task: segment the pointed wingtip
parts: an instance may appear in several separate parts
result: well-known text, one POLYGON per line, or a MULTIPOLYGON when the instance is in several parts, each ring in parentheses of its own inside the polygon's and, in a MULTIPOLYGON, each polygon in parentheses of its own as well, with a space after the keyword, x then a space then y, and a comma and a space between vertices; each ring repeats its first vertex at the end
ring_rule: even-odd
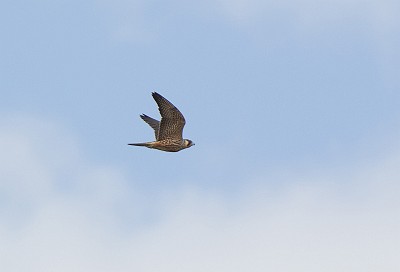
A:
POLYGON ((146 119, 152 119, 152 118, 145 114, 141 114, 140 117, 141 119, 147 122, 146 119))
POLYGON ((163 97, 158 93, 156 92, 152 92, 152 94, 153 98, 158 97, 163 97))

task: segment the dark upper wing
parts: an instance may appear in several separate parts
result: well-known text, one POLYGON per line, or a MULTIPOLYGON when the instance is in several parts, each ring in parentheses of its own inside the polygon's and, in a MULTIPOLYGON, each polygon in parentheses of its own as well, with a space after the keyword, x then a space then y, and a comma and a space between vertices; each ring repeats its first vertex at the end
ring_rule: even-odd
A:
POLYGON ((162 118, 161 119, 160 123, 158 136, 158 140, 171 139, 182 139, 182 135, 183 129, 185 125, 185 121, 184 117, 178 109, 170 102, 158 93, 154 92, 153 91, 152 95, 157 104, 162 118))
POLYGON ((140 116, 148 125, 154 129, 155 135, 156 140, 158 140, 159 127, 160 123, 159 121, 152 118, 144 114, 140 115, 140 116))

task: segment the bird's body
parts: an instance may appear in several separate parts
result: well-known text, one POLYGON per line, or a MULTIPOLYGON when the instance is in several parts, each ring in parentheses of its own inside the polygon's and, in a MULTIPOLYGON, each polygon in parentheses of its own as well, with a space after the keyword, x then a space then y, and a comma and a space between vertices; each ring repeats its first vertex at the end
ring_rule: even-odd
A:
POLYGON ((149 148, 156 149, 169 152, 177 152, 185 148, 186 148, 187 144, 185 144, 184 140, 178 141, 180 140, 171 140, 167 139, 165 140, 157 141, 141 143, 130 144, 130 145, 139 146, 144 146, 149 148))
POLYGON ((144 114, 140 116, 146 123, 154 129, 156 141, 151 142, 128 144, 135 146, 144 146, 149 148, 156 149, 168 152, 177 152, 183 149, 191 147, 194 143, 190 140, 186 139, 183 139, 182 135, 185 124, 185 120, 183 116, 177 108, 170 102, 158 93, 154 92, 153 91, 152 95, 158 106, 161 116, 161 121, 156 120, 144 114))

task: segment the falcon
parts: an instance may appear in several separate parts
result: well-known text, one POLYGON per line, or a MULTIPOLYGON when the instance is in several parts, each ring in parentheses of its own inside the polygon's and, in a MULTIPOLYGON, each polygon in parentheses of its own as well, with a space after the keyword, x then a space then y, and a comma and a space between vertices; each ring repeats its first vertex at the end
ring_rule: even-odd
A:
POLYGON ((154 130, 156 140, 151 142, 137 143, 128 144, 135 146, 143 146, 149 148, 156 149, 168 152, 176 152, 190 147, 194 145, 193 141, 187 139, 183 139, 182 135, 185 124, 185 119, 181 112, 168 100, 156 92, 152 93, 153 98, 157 104, 161 117, 161 122, 144 114, 139 116, 154 130))

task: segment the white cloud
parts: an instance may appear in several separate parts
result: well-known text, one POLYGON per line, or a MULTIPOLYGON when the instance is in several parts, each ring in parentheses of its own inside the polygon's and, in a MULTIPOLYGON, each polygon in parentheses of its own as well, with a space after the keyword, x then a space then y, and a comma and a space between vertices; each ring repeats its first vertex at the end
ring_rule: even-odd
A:
MULTIPOLYGON (((279 47, 283 46, 278 40, 283 37, 283 42, 287 44, 286 36, 289 35, 291 41, 295 41, 299 44, 310 44, 314 46, 320 41, 328 40, 330 44, 335 44, 335 40, 340 41, 340 45, 346 45, 348 40, 355 39, 359 41, 366 41, 365 47, 371 49, 371 57, 377 64, 377 77, 382 80, 383 88, 399 89, 400 83, 398 76, 398 64, 400 60, 400 54, 398 49, 400 45, 400 18, 397 13, 400 8, 400 2, 395 0, 372 1, 360 0, 285 0, 281 1, 245 0, 217 0, 212 2, 215 9, 219 10, 222 17, 237 27, 243 29, 264 46, 276 43, 279 47)), ((357 47, 351 49, 357 51, 357 47)))
POLYGON ((327 23, 345 24, 350 20, 365 18, 373 18, 375 22, 383 24, 394 24, 398 25, 399 21, 394 12, 399 5, 398 1, 391 0, 377 1, 353 0, 285 0, 281 1, 243 0, 235 0, 231 1, 223 0, 216 0, 209 3, 214 2, 217 7, 228 17, 238 23, 249 23, 254 20, 259 22, 259 19, 267 20, 278 15, 283 15, 283 18, 290 17, 291 20, 297 24, 304 24, 327 23))
POLYGON ((0 122, 0 145, 2 149, 0 171, 2 177, 0 193, 0 271, 97 271, 263 271, 399 271, 400 229, 399 173, 400 151, 371 166, 354 170, 350 176, 333 175, 328 171, 317 174, 289 175, 279 174, 272 176, 262 174, 257 180, 249 182, 247 187, 238 198, 230 199, 193 188, 184 188, 164 197, 159 208, 161 220, 142 228, 131 230, 124 229, 124 219, 118 209, 131 209, 132 199, 137 199, 138 194, 130 188, 122 170, 90 163, 79 149, 79 144, 67 130, 48 123, 30 118, 0 122), (279 188, 270 180, 277 179, 286 176, 279 188), (29 212, 21 215, 17 214, 22 206, 29 206, 29 212))

